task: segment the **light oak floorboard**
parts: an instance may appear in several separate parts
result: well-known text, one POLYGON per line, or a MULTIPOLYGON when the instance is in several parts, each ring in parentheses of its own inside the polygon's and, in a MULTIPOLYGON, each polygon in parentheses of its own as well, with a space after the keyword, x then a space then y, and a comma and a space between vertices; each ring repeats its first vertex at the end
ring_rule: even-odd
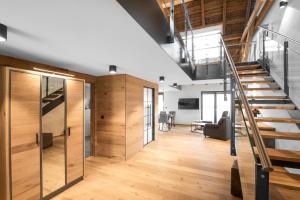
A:
POLYGON ((86 175, 84 180, 53 199, 62 200, 84 199, 87 200, 108 200, 112 199, 125 200, 143 200, 147 199, 152 200, 168 199, 177 200, 192 200, 196 199, 211 200, 233 200, 240 199, 230 195, 230 171, 233 160, 229 153, 229 141, 226 142, 204 137, 202 134, 190 132, 190 127, 182 127, 176 126, 176 129, 166 133, 159 133, 157 140, 144 147, 144 149, 127 161, 123 161, 101 157, 91 157, 86 160, 86 175))

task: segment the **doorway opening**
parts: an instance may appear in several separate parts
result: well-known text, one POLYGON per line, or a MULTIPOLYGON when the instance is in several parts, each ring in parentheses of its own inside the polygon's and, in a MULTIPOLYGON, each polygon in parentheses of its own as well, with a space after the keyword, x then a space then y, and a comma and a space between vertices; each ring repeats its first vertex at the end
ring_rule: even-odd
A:
POLYGON ((85 86, 85 156, 86 158, 92 155, 91 146, 91 110, 91 89, 92 91, 91 85, 90 83, 86 83, 85 86))

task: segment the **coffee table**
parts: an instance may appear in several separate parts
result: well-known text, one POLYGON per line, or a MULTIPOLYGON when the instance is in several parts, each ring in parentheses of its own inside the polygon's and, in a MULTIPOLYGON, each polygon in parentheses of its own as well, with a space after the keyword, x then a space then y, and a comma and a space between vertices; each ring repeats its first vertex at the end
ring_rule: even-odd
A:
POLYGON ((203 130, 203 129, 205 125, 205 124, 212 123, 211 121, 204 121, 198 120, 194 120, 191 124, 191 132, 197 132, 197 130, 203 130))

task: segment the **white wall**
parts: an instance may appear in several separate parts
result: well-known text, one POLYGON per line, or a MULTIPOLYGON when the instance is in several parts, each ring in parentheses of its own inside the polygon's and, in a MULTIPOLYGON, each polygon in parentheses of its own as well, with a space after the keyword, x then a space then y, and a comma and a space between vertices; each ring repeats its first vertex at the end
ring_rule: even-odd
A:
POLYGON ((175 123, 180 124, 190 124, 194 120, 200 120, 201 118, 201 92, 204 91, 223 91, 223 84, 215 83, 217 84, 210 84, 192 85, 182 86, 182 90, 172 91, 168 91, 164 93, 164 109, 169 112, 170 111, 176 111, 176 114, 175 123), (199 110, 178 110, 178 99, 181 98, 199 98, 199 110))

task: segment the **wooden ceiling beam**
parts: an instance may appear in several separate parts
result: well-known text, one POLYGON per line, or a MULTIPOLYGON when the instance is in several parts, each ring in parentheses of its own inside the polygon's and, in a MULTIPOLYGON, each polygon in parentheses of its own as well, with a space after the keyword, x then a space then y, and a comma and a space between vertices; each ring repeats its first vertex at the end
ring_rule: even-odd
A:
POLYGON ((256 3, 256 5, 251 15, 242 35, 241 42, 243 42, 245 40, 250 28, 251 28, 251 26, 255 23, 257 15, 258 15, 258 13, 262 8, 262 6, 269 0, 258 0, 256 3))
POLYGON ((252 0, 248 0, 246 10, 246 20, 248 20, 250 16, 251 6, 251 4, 252 0))
POLYGON ((223 35, 223 37, 225 41, 236 40, 241 38, 241 34, 234 34, 226 35, 227 34, 223 35))
POLYGON ((206 25, 205 18, 205 11, 204 4, 204 0, 201 0, 201 7, 202 21, 202 25, 205 26, 206 25))
POLYGON ((227 8, 227 4, 226 0, 223 0, 223 21, 222 19, 223 23, 223 34, 227 34, 225 33, 226 31, 226 16, 227 12, 226 14, 227 11, 226 6, 227 8))
MULTIPOLYGON (((165 8, 169 8, 171 4, 170 1, 169 2, 163 3, 162 7, 165 8)), ((175 5, 180 5, 181 4, 181 0, 174 0, 174 5, 177 6, 175 5)), ((184 0, 185 3, 191 2, 195 0, 184 0)))

